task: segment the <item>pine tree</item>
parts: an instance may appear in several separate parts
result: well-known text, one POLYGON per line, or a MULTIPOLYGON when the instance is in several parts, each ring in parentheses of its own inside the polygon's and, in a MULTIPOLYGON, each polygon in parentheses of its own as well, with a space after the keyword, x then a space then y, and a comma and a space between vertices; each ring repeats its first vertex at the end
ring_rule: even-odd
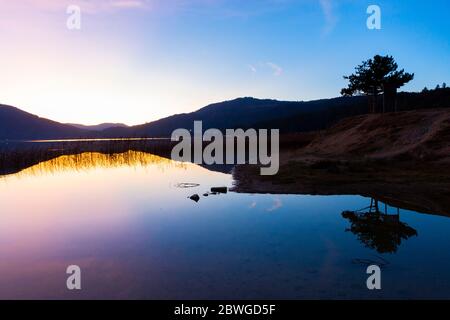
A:
POLYGON ((376 55, 371 59, 362 62, 362 64, 357 66, 354 73, 343 78, 349 81, 348 87, 342 89, 341 94, 345 96, 361 95, 362 94, 369 96, 369 112, 377 112, 377 99, 378 95, 383 94, 383 112, 393 109, 395 112, 396 97, 397 89, 403 86, 414 78, 414 74, 406 73, 404 69, 398 70, 398 66, 393 57, 376 55), (394 108, 389 108, 392 104, 394 108))

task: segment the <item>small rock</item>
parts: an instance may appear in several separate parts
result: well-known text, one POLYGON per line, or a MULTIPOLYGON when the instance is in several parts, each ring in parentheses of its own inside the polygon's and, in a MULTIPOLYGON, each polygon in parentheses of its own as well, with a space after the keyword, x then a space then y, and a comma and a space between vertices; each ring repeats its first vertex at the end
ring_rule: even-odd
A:
POLYGON ((195 194, 191 196, 188 198, 194 201, 197 202, 201 199, 200 198, 198 194, 195 194))
POLYGON ((212 193, 227 193, 227 187, 212 187, 211 190, 212 193))

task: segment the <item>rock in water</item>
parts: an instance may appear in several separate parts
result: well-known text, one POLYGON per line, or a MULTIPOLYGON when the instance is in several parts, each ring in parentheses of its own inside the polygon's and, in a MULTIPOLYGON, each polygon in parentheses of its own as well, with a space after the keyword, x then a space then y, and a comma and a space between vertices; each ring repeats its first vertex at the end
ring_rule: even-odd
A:
POLYGON ((211 193, 227 193, 227 187, 212 187, 211 189, 211 193))
POLYGON ((188 198, 194 201, 197 202, 201 199, 200 198, 198 194, 195 194, 191 196, 188 198))

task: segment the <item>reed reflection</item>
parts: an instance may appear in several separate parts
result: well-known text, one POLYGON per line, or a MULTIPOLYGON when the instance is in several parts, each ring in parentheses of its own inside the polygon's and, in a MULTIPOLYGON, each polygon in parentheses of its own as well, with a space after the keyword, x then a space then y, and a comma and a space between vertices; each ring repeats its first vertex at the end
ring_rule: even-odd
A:
POLYGON ((164 171, 173 168, 178 168, 187 169, 187 164, 173 161, 172 160, 145 152, 133 151, 127 151, 122 153, 105 154, 97 152, 86 152, 78 154, 63 155, 56 158, 41 162, 14 174, 6 176, 0 176, 0 179, 13 176, 18 177, 34 176, 64 172, 69 171, 84 171, 105 168, 132 167, 146 167, 154 164, 159 170, 164 171))

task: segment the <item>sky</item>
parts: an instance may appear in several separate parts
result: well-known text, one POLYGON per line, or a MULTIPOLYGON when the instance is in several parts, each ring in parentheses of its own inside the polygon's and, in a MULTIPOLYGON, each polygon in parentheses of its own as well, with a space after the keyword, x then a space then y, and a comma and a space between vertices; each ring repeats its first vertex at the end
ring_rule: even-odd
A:
POLYGON ((92 124, 104 122, 120 122, 132 125, 151 121, 177 113, 191 112, 211 103, 247 96, 299 101, 335 97, 346 84, 342 76, 351 73, 356 65, 376 54, 392 54, 400 67, 415 74, 415 79, 401 90, 416 91, 445 82, 450 83, 450 2, 446 0, 421 1, 413 0, 131 0, 0 0, 0 103, 12 105, 37 115, 61 122, 92 124), (381 30, 369 30, 366 26, 368 5, 378 5, 381 10, 381 30), (80 29, 69 29, 66 22, 74 15, 66 10, 71 4, 80 7, 80 29))

